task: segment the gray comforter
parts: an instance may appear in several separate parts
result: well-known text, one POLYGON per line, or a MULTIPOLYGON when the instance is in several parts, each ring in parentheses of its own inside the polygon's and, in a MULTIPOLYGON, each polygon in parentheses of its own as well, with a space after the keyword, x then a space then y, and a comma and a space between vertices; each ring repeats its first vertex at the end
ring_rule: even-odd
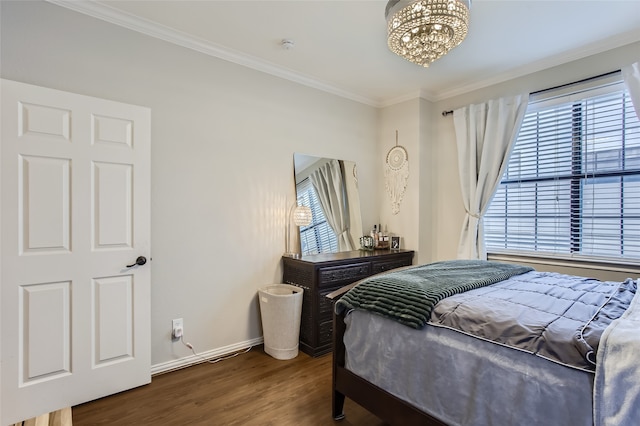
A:
POLYGON ((437 326, 443 326, 500 344, 525 351, 571 367, 591 371, 595 369, 596 355, 602 333, 609 324, 624 313, 636 293, 636 284, 630 279, 624 282, 603 282, 593 279, 547 272, 534 271, 515 276, 490 286, 451 296, 438 303, 432 313, 430 323, 437 326))
MULTIPOLYGON (((442 327, 434 327, 429 324, 422 329, 415 329, 367 311, 353 310, 345 319, 347 330, 345 334, 346 366, 348 370, 451 426, 593 426, 592 413, 592 390, 594 374, 555 363, 542 358, 442 327)), ((605 426, 633 425, 634 423, 619 423, 605 426)))

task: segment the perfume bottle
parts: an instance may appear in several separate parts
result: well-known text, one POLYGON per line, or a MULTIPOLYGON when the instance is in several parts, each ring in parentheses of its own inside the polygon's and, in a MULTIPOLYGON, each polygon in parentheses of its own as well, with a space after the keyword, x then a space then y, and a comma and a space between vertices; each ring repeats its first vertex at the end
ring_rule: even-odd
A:
POLYGON ((386 249, 390 248, 390 237, 388 232, 387 225, 385 225, 385 228, 383 233, 382 234, 382 247, 386 249))

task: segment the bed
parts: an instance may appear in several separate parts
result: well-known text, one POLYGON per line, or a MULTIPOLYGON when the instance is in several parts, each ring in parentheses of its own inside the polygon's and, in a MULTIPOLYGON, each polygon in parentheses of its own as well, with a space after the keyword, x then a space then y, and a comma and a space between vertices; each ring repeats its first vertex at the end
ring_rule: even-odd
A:
POLYGON ((604 282, 588 278, 536 271, 524 267, 483 261, 450 261, 405 268, 371 277, 327 295, 334 301, 333 416, 337 421, 343 418, 344 399, 348 397, 392 425, 614 425, 637 424, 640 414, 640 371, 634 358, 640 351, 640 303, 636 295, 637 283, 630 279, 623 282, 604 282), (445 284, 432 293, 433 282, 445 284))

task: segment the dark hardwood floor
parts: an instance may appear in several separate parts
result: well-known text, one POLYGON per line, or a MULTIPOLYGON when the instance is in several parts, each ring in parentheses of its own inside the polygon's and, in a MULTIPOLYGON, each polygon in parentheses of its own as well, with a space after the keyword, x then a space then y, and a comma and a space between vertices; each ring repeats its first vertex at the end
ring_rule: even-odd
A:
POLYGON ((205 363, 152 377, 151 384, 74 407, 72 411, 74 426, 102 425, 292 425, 381 426, 385 423, 350 400, 345 403, 346 418, 334 423, 331 414, 331 354, 313 358, 301 352, 292 360, 277 360, 264 353, 262 346, 257 346, 249 352, 214 364, 205 363))

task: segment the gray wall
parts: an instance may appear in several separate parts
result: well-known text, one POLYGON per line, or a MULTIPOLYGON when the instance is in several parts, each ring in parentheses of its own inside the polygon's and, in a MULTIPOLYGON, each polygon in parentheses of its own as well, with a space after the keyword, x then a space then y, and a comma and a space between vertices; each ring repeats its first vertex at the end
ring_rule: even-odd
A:
POLYGON ((152 112, 151 186, 152 276, 152 364, 161 369, 167 363, 192 354, 185 346, 170 341, 171 319, 184 317, 185 337, 200 352, 228 350, 259 339, 262 335, 256 292, 259 287, 281 281, 281 256, 284 252, 286 212, 295 199, 293 176, 293 152, 357 161, 364 223, 377 221, 378 186, 376 175, 377 109, 201 54, 44 2, 1 2, 1 74, 2 78, 150 107, 152 112))

